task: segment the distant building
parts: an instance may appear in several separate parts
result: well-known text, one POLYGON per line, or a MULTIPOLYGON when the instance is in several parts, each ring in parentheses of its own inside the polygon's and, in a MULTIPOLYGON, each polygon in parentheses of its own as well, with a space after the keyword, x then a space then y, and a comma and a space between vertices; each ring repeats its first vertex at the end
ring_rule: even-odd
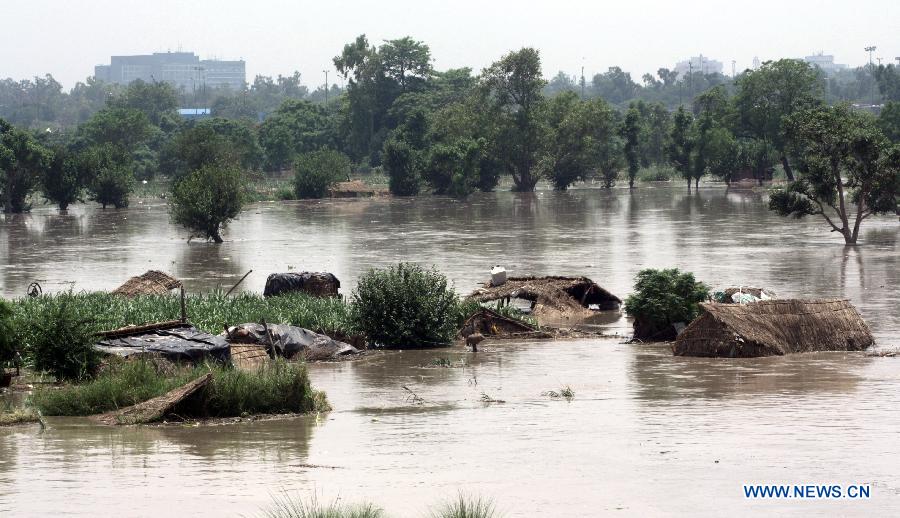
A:
POLYGON ((819 68, 827 74, 834 73, 848 68, 848 65, 835 63, 833 55, 825 55, 821 52, 816 54, 804 57, 804 61, 819 68))
POLYGON ((95 77, 105 82, 120 84, 127 84, 138 79, 148 82, 159 81, 170 83, 176 88, 192 91, 204 88, 214 88, 227 87, 233 90, 242 90, 246 83, 245 61, 202 60, 192 52, 167 52, 148 55, 120 56, 112 56, 109 65, 99 65, 95 67, 95 77))
POLYGON ((207 108, 181 108, 177 110, 177 111, 181 117, 186 119, 193 120, 207 118, 211 117, 211 109, 207 108))
POLYGON ((707 74, 723 74, 723 63, 706 57, 701 54, 701 56, 691 57, 689 59, 676 63, 675 70, 680 78, 689 72, 707 74))

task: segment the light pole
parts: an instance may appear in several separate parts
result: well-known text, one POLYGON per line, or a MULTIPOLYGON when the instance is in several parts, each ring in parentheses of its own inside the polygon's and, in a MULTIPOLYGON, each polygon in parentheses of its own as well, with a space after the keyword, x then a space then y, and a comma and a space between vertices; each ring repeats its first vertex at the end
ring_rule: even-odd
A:
POLYGON ((736 76, 736 69, 735 64, 736 66, 736 61, 734 60, 733 59, 731 63, 732 65, 732 78, 733 80, 736 76))
POLYGON ((329 88, 328 79, 328 69, 324 70, 323 71, 325 75, 325 107, 327 110, 328 104, 328 92, 329 88))
POLYGON ((873 59, 873 53, 877 48, 875 45, 865 47, 865 51, 869 53, 869 70, 871 77, 871 103, 873 107, 875 104, 875 79, 873 59))

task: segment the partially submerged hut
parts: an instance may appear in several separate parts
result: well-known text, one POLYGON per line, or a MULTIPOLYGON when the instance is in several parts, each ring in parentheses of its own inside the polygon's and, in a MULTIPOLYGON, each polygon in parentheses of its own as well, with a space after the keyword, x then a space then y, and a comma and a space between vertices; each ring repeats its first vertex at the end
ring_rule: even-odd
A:
POLYGON ((494 286, 489 282, 482 288, 473 292, 469 298, 479 302, 506 301, 513 299, 522 299, 530 301, 533 314, 541 324, 584 318, 590 315, 592 310, 618 310, 622 300, 586 277, 562 277, 558 276, 532 277, 509 277, 506 282, 498 286, 494 286))
POLYGON ((462 338, 478 332, 484 337, 505 338, 542 338, 552 336, 551 334, 540 330, 522 321, 507 317, 488 308, 482 308, 469 317, 464 323, 459 333, 462 338))
POLYGON ((164 295, 169 293, 173 289, 182 288, 182 283, 178 279, 164 272, 155 270, 151 270, 139 276, 133 277, 110 293, 130 297, 141 295, 164 295))
POLYGON ((264 292, 264 297, 276 296, 292 292, 301 292, 318 297, 337 297, 341 282, 333 274, 325 272, 290 272, 288 273, 276 273, 269 275, 266 281, 264 292))
POLYGON ((874 339, 867 325, 848 300, 839 299, 803 300, 786 299, 757 302, 743 305, 734 304, 701 303, 702 313, 677 338, 673 347, 674 354, 680 356, 723 357, 755 357, 819 351, 849 351, 862 350, 874 344, 874 339))

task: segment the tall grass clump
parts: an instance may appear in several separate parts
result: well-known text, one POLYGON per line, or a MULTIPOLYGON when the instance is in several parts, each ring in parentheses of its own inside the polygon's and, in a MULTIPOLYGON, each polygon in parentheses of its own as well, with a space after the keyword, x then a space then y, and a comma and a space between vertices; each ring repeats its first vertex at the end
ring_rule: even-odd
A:
POLYGON ((89 320, 82 317, 79 313, 75 303, 70 295, 61 295, 58 304, 41 307, 35 314, 29 323, 31 336, 27 351, 32 361, 35 370, 47 372, 60 380, 80 380, 91 376, 99 366, 100 354, 92 348, 95 340, 89 320))
POLYGON ((470 496, 460 493, 456 498, 446 502, 433 510, 430 515, 433 518, 490 518, 498 515, 493 503, 490 499, 470 496))
POLYGON ((336 500, 326 504, 320 503, 314 495, 308 501, 285 492, 278 496, 273 496, 273 502, 261 515, 266 518, 382 518, 386 515, 382 509, 370 503, 365 503, 353 505, 342 503, 336 500))
POLYGON ((86 383, 69 385, 59 388, 38 387, 33 393, 31 403, 45 415, 58 416, 81 416, 97 414, 133 405, 163 394, 189 381, 193 374, 190 369, 183 369, 173 374, 167 375, 159 370, 154 362, 146 360, 117 362, 112 364, 102 373, 94 379, 86 383))
POLYGON ((458 326, 458 297, 450 286, 446 277, 434 269, 427 270, 415 264, 401 263, 381 270, 371 270, 361 276, 352 297, 353 312, 361 329, 372 343, 388 347, 414 347, 447 345, 452 339, 458 326))
POLYGON ((90 382, 56 388, 37 388, 32 397, 32 404, 45 415, 85 416, 107 412, 136 404, 161 395, 207 373, 212 372, 212 380, 198 395, 183 403, 176 413, 183 416, 200 417, 235 417, 248 414, 303 413, 313 411, 326 411, 330 409, 323 393, 312 389, 304 363, 286 363, 281 360, 262 366, 259 370, 251 372, 234 369, 223 365, 203 365, 193 368, 185 367, 168 370, 161 368, 152 360, 142 360, 116 362, 90 382))
POLYGON ((284 359, 262 365, 256 372, 218 366, 213 368, 213 378, 202 394, 199 411, 208 417, 232 417, 248 414, 270 414, 299 413, 331 410, 323 393, 313 390, 310 383, 305 365, 301 363, 288 363, 284 359))

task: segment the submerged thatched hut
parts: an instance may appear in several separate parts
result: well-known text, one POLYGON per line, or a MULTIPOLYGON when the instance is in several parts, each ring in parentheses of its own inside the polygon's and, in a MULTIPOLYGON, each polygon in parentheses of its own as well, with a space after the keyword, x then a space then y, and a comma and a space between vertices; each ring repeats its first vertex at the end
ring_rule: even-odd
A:
POLYGON ((182 287, 182 283, 177 279, 164 272, 155 270, 151 270, 139 276, 133 277, 110 293, 130 297, 141 295, 166 295, 170 290, 182 287))
POLYGON ((591 314, 590 308, 601 310, 617 310, 622 302, 619 298, 586 277, 572 277, 546 276, 544 277, 510 277, 502 285, 494 286, 489 281, 484 287, 473 292, 468 298, 480 302, 501 301, 513 299, 522 299, 530 301, 533 314, 541 324, 553 324, 586 317, 591 314))
POLYGON ((862 350, 874 344, 874 339, 867 325, 849 301, 840 299, 803 300, 786 299, 755 302, 746 305, 711 303, 701 303, 702 314, 683 330, 674 343, 673 353, 680 356, 725 357, 754 357, 818 351, 845 351, 862 350))

